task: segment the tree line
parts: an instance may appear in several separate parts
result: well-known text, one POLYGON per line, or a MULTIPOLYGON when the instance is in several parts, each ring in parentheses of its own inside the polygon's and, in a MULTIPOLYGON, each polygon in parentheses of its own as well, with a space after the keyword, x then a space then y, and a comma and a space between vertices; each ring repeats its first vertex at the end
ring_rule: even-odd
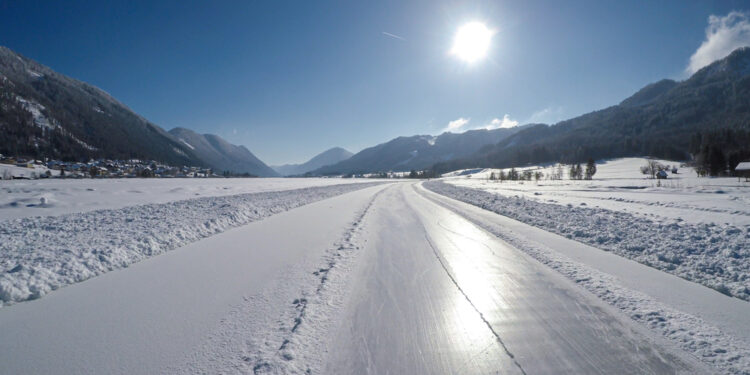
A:
POLYGON ((692 135, 690 143, 690 151, 694 156, 695 169, 699 176, 736 176, 735 168, 741 161, 750 161, 750 131, 743 129, 721 129, 705 132, 697 132, 692 135))
MULTIPOLYGON (((545 178, 552 180, 562 180, 564 172, 564 164, 558 163, 549 174, 545 175, 541 170, 532 170, 528 169, 521 171, 516 170, 514 166, 507 173, 502 170, 498 172, 490 172, 489 180, 506 181, 531 181, 533 180, 537 182, 545 178)), ((568 175, 570 180, 591 180, 597 171, 596 163, 593 158, 589 158, 584 168, 580 163, 571 164, 568 168, 568 175)))

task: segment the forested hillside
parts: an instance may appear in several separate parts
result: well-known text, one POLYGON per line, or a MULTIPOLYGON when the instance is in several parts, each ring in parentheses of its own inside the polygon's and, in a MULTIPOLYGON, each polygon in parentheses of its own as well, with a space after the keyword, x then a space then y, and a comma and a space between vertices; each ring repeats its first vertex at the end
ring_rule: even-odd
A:
POLYGON ((747 143, 742 143, 750 129, 750 48, 746 47, 736 50, 727 57, 704 67, 687 80, 680 82, 665 80, 649 85, 617 105, 552 125, 539 125, 530 127, 501 141, 492 147, 488 147, 467 158, 437 164, 434 169, 441 171, 480 166, 489 167, 506 167, 549 162, 581 162, 591 157, 598 159, 632 156, 650 156, 674 160, 706 159, 708 154, 720 155, 725 161, 749 158, 747 143))

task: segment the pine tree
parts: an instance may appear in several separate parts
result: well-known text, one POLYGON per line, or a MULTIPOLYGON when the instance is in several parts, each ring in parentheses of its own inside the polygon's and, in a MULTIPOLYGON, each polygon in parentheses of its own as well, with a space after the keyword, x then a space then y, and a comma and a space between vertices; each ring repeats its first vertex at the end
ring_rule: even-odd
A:
POLYGON ((595 174, 597 170, 595 161, 591 158, 589 158, 589 159, 586 166, 585 175, 585 179, 590 181, 595 174))
POLYGON ((519 179, 519 175, 515 168, 511 168, 511 169, 508 174, 508 179, 514 181, 518 180, 519 179))

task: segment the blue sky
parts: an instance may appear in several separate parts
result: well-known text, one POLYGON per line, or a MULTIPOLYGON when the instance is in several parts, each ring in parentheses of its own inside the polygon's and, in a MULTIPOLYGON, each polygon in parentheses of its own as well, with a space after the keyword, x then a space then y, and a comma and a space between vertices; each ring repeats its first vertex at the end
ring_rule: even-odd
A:
POLYGON ((647 84, 662 78, 686 79, 692 66, 726 49, 726 38, 736 44, 748 39, 747 18, 727 19, 731 11, 750 11, 747 1, 502 1, 492 2, 392 1, 342 2, 232 1, 130 1, 98 3, 87 1, 0 1, 0 43, 60 72, 100 87, 164 129, 181 126, 203 133, 215 133, 236 144, 244 144, 266 163, 300 162, 332 146, 342 146, 354 152, 401 135, 438 134, 451 123, 457 131, 501 123, 554 122, 615 104, 647 84), (495 31, 487 58, 469 65, 449 54, 454 33, 461 25, 477 19, 495 31), (709 17, 714 15, 713 30, 708 38, 709 17), (735 34, 727 38, 724 27, 735 34))

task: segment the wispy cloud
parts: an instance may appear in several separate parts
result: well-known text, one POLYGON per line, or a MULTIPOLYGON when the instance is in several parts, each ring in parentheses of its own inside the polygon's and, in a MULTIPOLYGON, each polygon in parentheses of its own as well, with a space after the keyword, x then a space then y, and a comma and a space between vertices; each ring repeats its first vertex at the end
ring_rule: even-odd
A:
POLYGON ((714 61, 725 57, 737 48, 744 46, 750 46, 750 14, 746 12, 733 11, 724 17, 713 15, 709 16, 708 21, 709 24, 706 30, 706 38, 701 45, 691 57, 685 72, 692 74, 714 61))
POLYGON ((537 111, 532 114, 525 123, 542 123, 551 125, 556 123, 564 119, 564 108, 561 106, 550 106, 537 111))
POLYGON ((383 31, 382 34, 389 37, 403 41, 406 41, 406 39, 400 36, 387 32, 383 31))
POLYGON ((502 119, 498 118, 495 118, 490 121, 491 122, 482 128, 489 130, 501 128, 511 128, 519 125, 519 121, 511 119, 509 115, 505 114, 502 119))

